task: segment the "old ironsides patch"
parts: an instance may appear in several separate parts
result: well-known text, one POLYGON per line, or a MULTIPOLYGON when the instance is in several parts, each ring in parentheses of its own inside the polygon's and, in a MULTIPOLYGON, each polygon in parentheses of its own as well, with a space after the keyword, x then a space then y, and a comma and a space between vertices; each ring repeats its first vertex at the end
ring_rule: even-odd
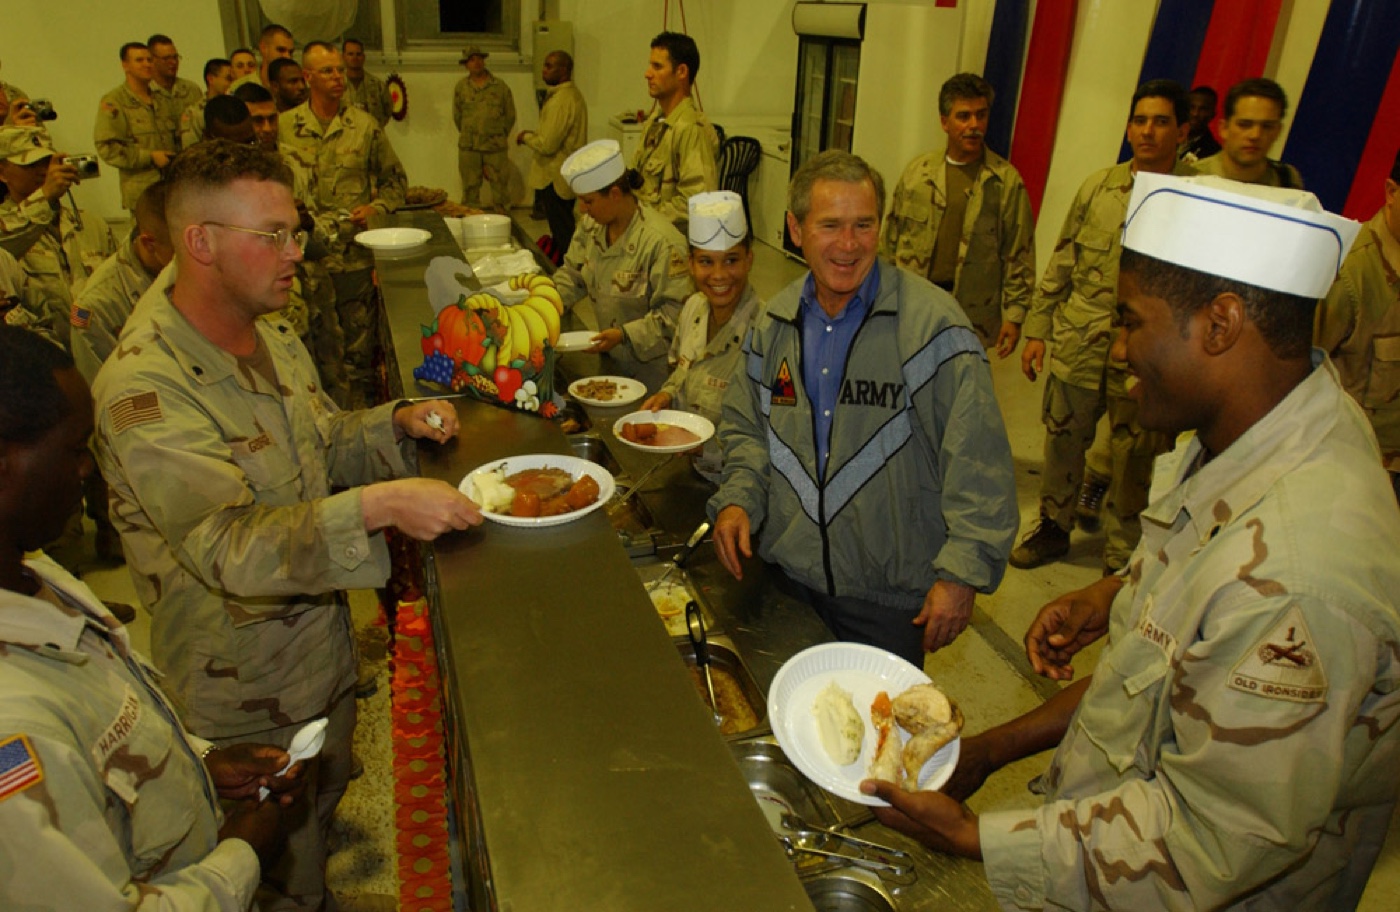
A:
POLYGON ((1312 635, 1299 608, 1295 604, 1272 630, 1260 639, 1231 671, 1229 685, 1236 690, 1273 699, 1304 703, 1324 702, 1328 691, 1328 681, 1312 635))
POLYGON ((771 386, 771 405, 776 406, 796 406, 795 387, 792 374, 787 359, 783 358, 779 365, 777 373, 771 386))

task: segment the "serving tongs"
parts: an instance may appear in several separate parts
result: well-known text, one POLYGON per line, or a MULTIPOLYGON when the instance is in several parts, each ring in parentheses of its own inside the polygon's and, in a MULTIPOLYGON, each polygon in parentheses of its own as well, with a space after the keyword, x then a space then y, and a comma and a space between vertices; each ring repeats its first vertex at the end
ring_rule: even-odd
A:
POLYGON ((810 854, 829 859, 842 864, 857 866, 878 872, 883 876, 888 875, 895 878, 913 878, 915 871, 912 861, 905 863, 888 862, 859 855, 848 855, 841 853, 799 844, 792 836, 782 835, 777 837, 789 858, 793 858, 798 853, 810 854))
POLYGON ((718 708, 710 665, 710 658, 707 637, 699 606, 695 600, 687 601, 686 614, 687 632, 694 651, 697 667, 702 669, 706 684, 714 722, 717 726, 722 724, 723 718, 718 708))
POLYGON ((683 565, 703 539, 710 529, 710 523, 706 521, 701 523, 678 552, 670 560, 661 574, 654 580, 646 584, 645 589, 650 592, 658 588, 671 574, 675 570, 683 565))
POLYGON ((828 839, 834 839, 845 843, 863 852, 869 850, 896 860, 895 864, 909 866, 914 863, 913 857, 905 851, 859 838, 840 831, 833 827, 824 827, 811 823, 792 813, 784 813, 781 818, 782 825, 785 829, 792 830, 797 837, 809 837, 820 846, 828 839))
POLYGON ((670 454, 659 460, 643 473, 627 491, 607 506, 606 510, 610 514, 621 508, 643 485, 656 471, 669 462, 674 454, 670 454))

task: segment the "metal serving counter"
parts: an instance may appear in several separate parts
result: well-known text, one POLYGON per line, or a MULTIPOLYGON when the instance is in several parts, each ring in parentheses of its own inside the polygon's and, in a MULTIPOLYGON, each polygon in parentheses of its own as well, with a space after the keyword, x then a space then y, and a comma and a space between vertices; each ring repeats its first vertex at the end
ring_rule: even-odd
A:
MULTIPOLYGON (((432 547, 433 610, 450 724, 450 776, 462 837, 472 861, 468 875, 472 909, 545 910, 796 910, 811 904, 710 719, 603 511, 572 523, 528 530, 495 524, 442 538, 432 547)), ((511 454, 568 451, 556 424, 472 401, 456 400, 462 427, 458 440, 420 450, 420 473, 455 484, 476 465, 511 454)), ((397 215, 392 223, 426 227, 434 234, 424 254, 377 264, 394 352, 391 381, 408 396, 419 395, 409 372, 421 359, 418 326, 432 319, 421 276, 431 256, 459 254, 435 212, 397 215)))
MULTIPOLYGON (((496 524, 443 538, 424 551, 448 716, 449 772, 463 842, 473 909, 742 910, 809 909, 812 903, 749 790, 740 766, 713 724, 604 511, 558 526, 525 530, 496 524)), ((788 593, 780 573, 752 560, 742 582, 728 576, 707 543, 686 568, 765 694, 778 668, 797 651, 831 637, 813 611, 788 593)), ((410 377, 421 358, 419 326, 432 320, 421 276, 432 256, 461 256, 440 217, 431 212, 407 212, 378 223, 428 228, 433 237, 422 255, 378 262, 389 336, 389 385, 397 396, 431 396, 410 377)), ((420 473, 456 484, 470 470, 490 460, 523 453, 571 451, 556 423, 458 398, 459 439, 420 448, 420 473)), ((832 798, 835 813, 868 839, 903 848, 917 858, 918 880, 903 886, 882 885, 900 912, 997 908, 977 863, 934 854, 874 822, 861 807, 832 798)), ((683 541, 702 518, 711 489, 679 455, 652 475, 638 495, 659 530, 658 555, 683 541)), ((587 407, 592 434, 605 443, 624 474, 637 479, 661 457, 624 446, 613 438, 612 423, 632 409, 587 407)), ((564 355, 560 372, 574 377, 597 372, 595 356, 564 355)), ((820 908, 858 908, 824 901, 820 908)))

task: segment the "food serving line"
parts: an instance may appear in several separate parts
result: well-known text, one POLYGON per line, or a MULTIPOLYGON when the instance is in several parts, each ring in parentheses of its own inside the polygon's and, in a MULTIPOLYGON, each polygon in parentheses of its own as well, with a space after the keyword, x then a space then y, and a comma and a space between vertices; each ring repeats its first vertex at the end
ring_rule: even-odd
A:
MULTIPOLYGON (((590 455, 609 462, 622 490, 654 469, 635 496, 652 528, 641 544, 618 534, 606 507, 562 524, 528 528, 495 524, 443 537, 422 553, 443 685, 448 774, 471 909, 738 910, 833 909, 995 909, 979 864, 936 855, 873 821, 867 809, 813 787, 791 765, 763 726, 738 738, 721 737, 687 670, 690 643, 667 633, 638 573, 656 575, 702 521, 710 487, 690 469, 687 458, 651 454, 617 441, 611 426, 636 407, 582 406, 592 428, 569 438, 555 422, 458 396, 459 436, 445 445, 421 445, 419 473, 457 485, 470 471, 491 461, 530 454, 590 455), (841 823, 854 841, 817 832, 841 823), (863 848, 860 838, 897 851, 863 848)), ((762 696, 789 657, 831 636, 809 607, 787 594, 780 574, 752 561, 741 583, 721 569, 707 540, 682 570, 720 628, 710 633, 716 652, 737 654, 762 696)), ((432 257, 462 254, 439 214, 415 210, 381 218, 373 226, 417 227, 431 232, 427 245, 408 256, 376 260, 385 306, 390 392, 406 398, 433 397, 410 373, 422 360, 420 327, 433 319, 422 275, 432 257)), ((560 372, 569 379, 598 373, 596 356, 561 355, 560 372)))

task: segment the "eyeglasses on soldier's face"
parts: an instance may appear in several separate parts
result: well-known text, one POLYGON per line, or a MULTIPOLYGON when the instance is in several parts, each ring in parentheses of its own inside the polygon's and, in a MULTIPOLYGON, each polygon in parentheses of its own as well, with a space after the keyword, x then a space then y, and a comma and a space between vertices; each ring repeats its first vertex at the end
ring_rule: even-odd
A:
POLYGON ((293 242, 299 250, 304 250, 308 236, 306 231, 289 227, 284 227, 274 231, 267 231, 212 221, 199 223, 204 227, 217 227, 233 231, 254 235, 265 239, 271 243, 279 250, 284 250, 293 242))

